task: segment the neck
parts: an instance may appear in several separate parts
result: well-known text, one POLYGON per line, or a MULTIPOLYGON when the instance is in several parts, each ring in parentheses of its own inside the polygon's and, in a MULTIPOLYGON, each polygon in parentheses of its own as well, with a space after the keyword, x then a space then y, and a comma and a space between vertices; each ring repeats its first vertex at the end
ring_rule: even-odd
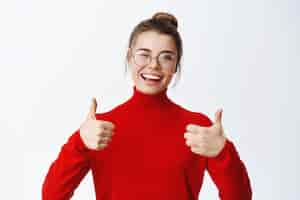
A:
POLYGON ((170 102, 170 101, 166 93, 167 93, 167 89, 155 94, 146 94, 140 91, 134 86, 133 89, 133 94, 131 98, 131 102, 137 105, 146 106, 148 107, 146 108, 157 108, 155 107, 161 108, 171 103, 170 102))

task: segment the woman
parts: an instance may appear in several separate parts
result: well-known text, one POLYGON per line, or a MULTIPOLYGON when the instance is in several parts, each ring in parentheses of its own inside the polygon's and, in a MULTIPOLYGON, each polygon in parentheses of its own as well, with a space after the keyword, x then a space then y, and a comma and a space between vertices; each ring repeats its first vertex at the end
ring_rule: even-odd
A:
POLYGON ((182 41, 177 29, 177 20, 173 15, 166 13, 157 13, 151 18, 143 21, 136 26, 130 37, 127 58, 134 84, 132 97, 124 103, 105 113, 96 113, 97 103, 94 98, 87 118, 62 148, 58 157, 52 164, 44 181, 42 192, 43 199, 70 199, 75 189, 86 174, 91 168, 94 182, 97 200, 118 200, 122 199, 157 200, 196 200, 201 187, 205 170, 207 170, 219 190, 220 199, 233 200, 244 200, 251 199, 252 194, 249 180, 246 169, 239 156, 232 142, 228 140, 224 134, 221 121, 222 111, 217 111, 214 123, 204 114, 189 111, 171 101, 166 94, 170 81, 176 73, 180 73, 180 62, 182 54, 182 41))

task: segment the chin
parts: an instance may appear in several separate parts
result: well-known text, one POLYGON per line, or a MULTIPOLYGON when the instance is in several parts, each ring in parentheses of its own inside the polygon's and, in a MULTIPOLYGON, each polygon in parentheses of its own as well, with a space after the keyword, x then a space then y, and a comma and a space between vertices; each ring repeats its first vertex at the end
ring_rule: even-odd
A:
POLYGON ((154 95, 164 90, 165 88, 160 87, 156 87, 142 86, 136 86, 136 88, 140 91, 145 94, 154 95))

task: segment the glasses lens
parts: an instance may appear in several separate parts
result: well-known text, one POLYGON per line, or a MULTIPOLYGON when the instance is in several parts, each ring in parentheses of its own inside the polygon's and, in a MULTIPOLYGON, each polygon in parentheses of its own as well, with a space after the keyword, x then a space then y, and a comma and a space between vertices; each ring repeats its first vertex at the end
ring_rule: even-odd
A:
MULTIPOLYGON (((174 66, 176 62, 176 57, 174 54, 165 52, 163 52, 159 54, 158 58, 158 62, 161 67, 168 68, 174 66)), ((151 55, 149 52, 143 51, 142 50, 140 51, 135 52, 134 57, 135 64, 139 66, 145 66, 151 63, 152 56, 151 55)))
POLYGON ((170 53, 161 53, 158 58, 159 62, 161 66, 167 68, 173 66, 175 63, 176 59, 175 55, 174 55, 170 53))
POLYGON ((146 52, 142 51, 137 51, 134 56, 135 63, 140 66, 144 66, 148 64, 151 58, 150 54, 146 52))

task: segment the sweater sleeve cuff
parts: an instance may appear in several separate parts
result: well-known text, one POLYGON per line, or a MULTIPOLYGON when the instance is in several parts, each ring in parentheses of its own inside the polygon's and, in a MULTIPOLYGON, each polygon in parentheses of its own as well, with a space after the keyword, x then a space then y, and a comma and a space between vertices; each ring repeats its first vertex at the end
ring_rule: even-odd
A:
POLYGON ((211 158, 208 158, 209 164, 215 166, 219 168, 224 168, 228 167, 232 164, 238 159, 239 159, 239 156, 236 150, 235 149, 234 144, 229 140, 227 138, 224 146, 220 153, 215 157, 211 158))
POLYGON ((220 160, 224 160, 224 156, 225 158, 227 153, 228 154, 232 145, 232 143, 227 139, 226 138, 224 146, 220 153, 215 157, 212 158, 212 160, 217 160, 215 161, 220 160))
POLYGON ((70 139, 70 142, 73 143, 74 146, 73 147, 79 152, 86 152, 90 150, 86 147, 86 146, 82 140, 81 136, 80 135, 80 130, 77 130, 70 139))

